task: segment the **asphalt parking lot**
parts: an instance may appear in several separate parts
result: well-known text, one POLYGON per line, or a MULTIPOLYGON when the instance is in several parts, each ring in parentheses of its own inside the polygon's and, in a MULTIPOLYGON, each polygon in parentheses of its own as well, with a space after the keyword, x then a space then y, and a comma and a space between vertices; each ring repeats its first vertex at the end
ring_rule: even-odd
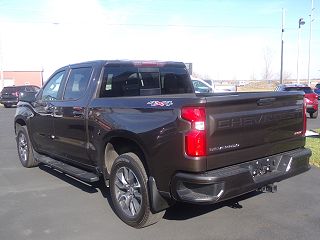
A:
MULTIPOLYGON (((103 184, 87 185, 44 166, 31 169, 26 169, 21 166, 17 156, 12 123, 15 109, 5 109, 0 105, 0 233, 0 240, 29 239, 35 240, 80 239, 154 239, 244 239, 248 240, 281 239, 319 239, 320 229, 320 169, 314 168, 303 174, 279 183, 277 193, 253 193, 237 199, 240 205, 235 205, 233 201, 211 206, 196 206, 185 204, 178 204, 168 209, 163 219, 158 223, 145 229, 137 230, 127 226, 119 220, 112 210, 108 190, 103 184)), ((319 118, 314 121, 315 127, 320 122, 319 118)))

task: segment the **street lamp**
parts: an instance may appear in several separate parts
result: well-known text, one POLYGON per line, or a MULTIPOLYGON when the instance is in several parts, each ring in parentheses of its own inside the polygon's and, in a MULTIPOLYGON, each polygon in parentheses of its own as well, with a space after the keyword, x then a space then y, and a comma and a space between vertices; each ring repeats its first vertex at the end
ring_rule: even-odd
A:
POLYGON ((301 18, 299 19, 298 30, 298 46, 297 61, 297 81, 298 85, 300 83, 299 72, 299 62, 300 46, 300 38, 301 30, 301 26, 305 24, 305 22, 303 18, 301 18))
POLYGON ((280 84, 283 84, 283 59, 284 37, 284 29, 285 15, 285 11, 282 7, 282 21, 281 38, 281 56, 280 73, 280 84))

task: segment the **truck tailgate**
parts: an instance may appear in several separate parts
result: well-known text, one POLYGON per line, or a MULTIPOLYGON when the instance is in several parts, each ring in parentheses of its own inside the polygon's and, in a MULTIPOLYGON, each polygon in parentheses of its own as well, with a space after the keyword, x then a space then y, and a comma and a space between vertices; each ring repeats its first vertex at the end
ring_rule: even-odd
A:
POLYGON ((206 98, 207 130, 207 150, 208 154, 207 161, 207 169, 210 170, 276 154, 298 148, 304 146, 305 140, 302 134, 303 128, 303 94, 279 92, 260 92, 258 93, 236 93, 233 95, 209 96, 206 98))

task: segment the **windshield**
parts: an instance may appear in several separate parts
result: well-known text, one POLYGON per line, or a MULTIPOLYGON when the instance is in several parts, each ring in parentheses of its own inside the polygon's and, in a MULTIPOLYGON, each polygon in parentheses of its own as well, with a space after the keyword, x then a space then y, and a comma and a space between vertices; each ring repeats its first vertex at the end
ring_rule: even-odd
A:
POLYGON ((306 93, 307 94, 313 93, 312 89, 309 87, 288 87, 284 89, 286 90, 284 91, 302 91, 306 93))
POLYGON ((193 85, 196 93, 202 93, 211 92, 212 90, 212 88, 211 88, 202 82, 197 80, 192 80, 193 85))
POLYGON ((210 80, 203 80, 210 85, 212 84, 212 81, 210 80))

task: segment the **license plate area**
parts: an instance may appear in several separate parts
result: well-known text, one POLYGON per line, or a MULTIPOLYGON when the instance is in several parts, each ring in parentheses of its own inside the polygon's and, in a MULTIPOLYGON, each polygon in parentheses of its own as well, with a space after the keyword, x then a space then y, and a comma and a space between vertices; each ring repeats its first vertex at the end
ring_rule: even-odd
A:
POLYGON ((264 158, 266 159, 261 159, 254 161, 251 162, 249 166, 249 169, 251 174, 253 178, 257 178, 270 174, 276 170, 277 170, 279 163, 280 159, 276 159, 264 158))

